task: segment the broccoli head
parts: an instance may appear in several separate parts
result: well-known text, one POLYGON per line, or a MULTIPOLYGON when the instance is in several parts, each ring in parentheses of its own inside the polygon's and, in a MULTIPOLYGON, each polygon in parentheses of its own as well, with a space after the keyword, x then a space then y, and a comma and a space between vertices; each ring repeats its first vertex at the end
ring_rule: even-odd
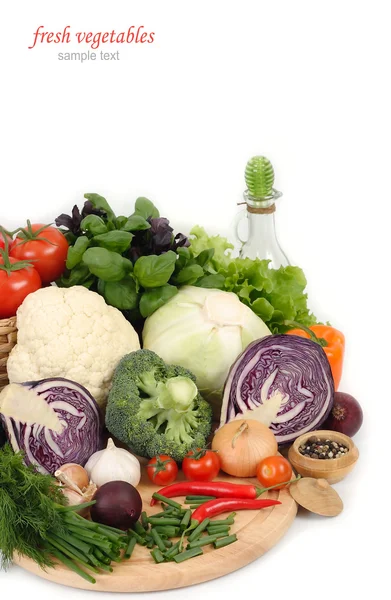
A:
POLYGON ((206 440, 211 430, 212 412, 210 405, 200 395, 197 388, 195 376, 184 367, 168 365, 154 352, 145 349, 133 352, 123 357, 115 370, 106 410, 106 426, 110 433, 119 440, 127 444, 132 451, 138 455, 149 458, 159 454, 169 454, 174 460, 182 461, 188 451, 196 447, 205 447, 206 440))

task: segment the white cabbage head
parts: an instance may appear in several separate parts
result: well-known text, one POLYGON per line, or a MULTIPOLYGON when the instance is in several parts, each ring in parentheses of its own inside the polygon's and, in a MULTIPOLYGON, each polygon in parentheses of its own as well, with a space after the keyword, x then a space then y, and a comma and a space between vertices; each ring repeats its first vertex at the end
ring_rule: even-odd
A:
POLYGON ((242 303, 234 293, 213 289, 208 289, 185 285, 176 295, 147 319, 143 331, 143 347, 151 350, 163 358, 166 363, 180 365, 190 370, 197 377, 197 385, 201 394, 212 403, 216 417, 219 417, 223 387, 231 366, 244 349, 253 341, 270 334, 270 331, 263 321, 249 308, 242 303))

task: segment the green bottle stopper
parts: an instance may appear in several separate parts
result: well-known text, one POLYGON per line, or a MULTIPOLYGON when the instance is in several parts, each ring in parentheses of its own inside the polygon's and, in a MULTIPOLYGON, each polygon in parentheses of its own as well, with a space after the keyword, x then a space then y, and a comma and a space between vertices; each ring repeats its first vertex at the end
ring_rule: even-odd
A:
POLYGON ((272 192, 274 181, 274 170, 272 165, 266 157, 260 156, 256 156, 248 160, 245 171, 245 180, 249 194, 257 198, 261 198, 269 196, 272 192))

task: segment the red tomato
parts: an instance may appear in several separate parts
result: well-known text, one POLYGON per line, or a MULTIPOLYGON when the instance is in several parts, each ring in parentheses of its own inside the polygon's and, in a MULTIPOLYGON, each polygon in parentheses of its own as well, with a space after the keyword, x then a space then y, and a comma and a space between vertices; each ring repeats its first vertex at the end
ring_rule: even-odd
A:
POLYGON ((186 479, 200 481, 211 481, 218 475, 221 465, 220 459, 217 453, 211 450, 205 450, 197 449, 196 452, 190 451, 183 460, 182 467, 186 479))
POLYGON ((54 227, 37 224, 33 224, 22 230, 14 241, 10 253, 11 256, 19 260, 28 260, 33 261, 34 267, 38 272, 44 285, 54 281, 59 278, 65 269, 65 262, 67 257, 68 247, 68 242, 62 233, 54 227))
MULTIPOLYGON (((4 259, 0 256, 0 318, 8 318, 15 315, 18 307, 20 306, 27 295, 41 288, 41 280, 37 271, 31 266, 16 270, 12 270, 8 273, 4 266, 4 259)), ((11 266, 18 262, 15 258, 11 257, 9 259, 11 266)))
MULTIPOLYGON (((0 247, 1 249, 5 249, 5 240, 4 235, 0 230, 0 247)), ((11 237, 7 235, 6 236, 6 237, 8 241, 8 247, 10 250, 13 241, 11 237)))
POLYGON ((292 479, 292 468, 288 460, 281 456, 271 456, 262 460, 257 467, 257 478, 262 485, 267 488, 277 486, 275 489, 282 489, 286 485, 278 485, 288 482, 292 479))
POLYGON ((159 486, 163 486, 168 485, 174 482, 178 474, 178 467, 175 461, 169 455, 161 455, 151 458, 147 465, 147 474, 151 482, 159 486))

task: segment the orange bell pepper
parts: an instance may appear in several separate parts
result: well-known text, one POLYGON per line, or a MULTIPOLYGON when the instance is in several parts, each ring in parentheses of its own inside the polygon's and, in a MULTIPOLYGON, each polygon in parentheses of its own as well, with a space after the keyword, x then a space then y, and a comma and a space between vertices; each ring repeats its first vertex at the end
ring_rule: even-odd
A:
POLYGON ((287 330, 287 334, 300 336, 311 339, 320 344, 325 352, 329 362, 333 376, 335 391, 338 389, 342 374, 345 345, 345 337, 343 333, 333 327, 325 325, 314 325, 309 328, 303 326, 298 323, 291 321, 286 321, 285 324, 295 326, 298 328, 287 330))

